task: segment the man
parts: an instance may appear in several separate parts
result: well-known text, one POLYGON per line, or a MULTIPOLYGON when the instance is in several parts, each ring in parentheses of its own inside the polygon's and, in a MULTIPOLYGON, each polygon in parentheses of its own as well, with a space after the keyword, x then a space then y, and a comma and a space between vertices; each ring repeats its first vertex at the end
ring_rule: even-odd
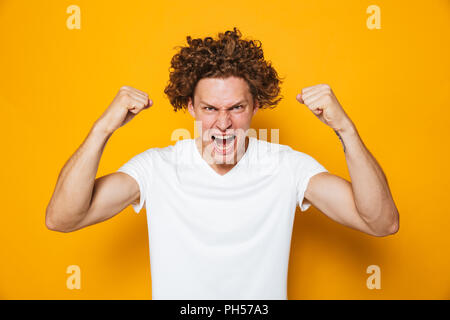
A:
POLYGON ((287 271, 293 222, 296 206, 304 211, 313 205, 332 219, 351 228, 379 237, 396 233, 399 225, 399 215, 391 195, 384 173, 362 142, 353 123, 346 114, 328 85, 322 84, 303 89, 296 99, 308 107, 319 119, 334 130, 342 142, 352 182, 331 174, 312 157, 287 146, 260 140, 248 135, 252 118, 259 109, 275 106, 279 101, 280 81, 274 68, 264 59, 260 42, 241 39, 239 30, 219 33, 219 38, 192 39, 172 58, 170 80, 165 91, 175 110, 187 109, 195 119, 200 133, 199 138, 182 140, 165 148, 151 148, 135 156, 114 173, 95 179, 102 152, 110 136, 140 112, 153 104, 147 93, 127 86, 121 88, 110 106, 96 122, 83 143, 62 169, 46 213, 46 224, 50 230, 69 232, 109 219, 131 204, 137 213, 147 205, 153 299, 287 299, 287 271))

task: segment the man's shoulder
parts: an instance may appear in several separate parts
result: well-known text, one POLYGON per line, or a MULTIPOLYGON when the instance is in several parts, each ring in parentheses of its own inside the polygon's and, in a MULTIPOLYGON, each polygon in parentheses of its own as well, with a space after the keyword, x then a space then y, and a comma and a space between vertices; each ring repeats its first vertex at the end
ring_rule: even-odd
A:
POLYGON ((264 167, 268 170, 273 169, 280 167, 284 167, 284 164, 286 160, 286 155, 292 150, 289 146, 275 142, 262 139, 253 138, 253 144, 252 153, 250 161, 254 166, 260 167, 264 167))
POLYGON ((255 139, 256 143, 255 144, 255 150, 258 155, 263 157, 270 156, 280 156, 278 155, 284 156, 290 154, 292 154, 298 152, 288 145, 277 143, 279 142, 270 142, 266 140, 260 139, 255 139))
POLYGON ((192 139, 182 139, 184 140, 179 140, 172 144, 164 147, 152 147, 147 149, 142 153, 150 156, 154 160, 173 161, 182 154, 188 152, 190 146, 192 142, 192 139))
POLYGON ((277 142, 270 142, 265 140, 261 140, 257 139, 256 142, 255 153, 259 160, 264 159, 268 160, 271 159, 275 159, 279 161, 279 163, 289 163, 289 165, 294 164, 310 161, 312 157, 306 153, 298 150, 286 144, 281 144, 277 142))

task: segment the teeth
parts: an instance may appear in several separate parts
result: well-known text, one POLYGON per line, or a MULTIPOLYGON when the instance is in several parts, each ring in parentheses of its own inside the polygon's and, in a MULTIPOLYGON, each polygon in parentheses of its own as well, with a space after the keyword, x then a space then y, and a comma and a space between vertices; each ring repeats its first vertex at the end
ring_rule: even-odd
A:
POLYGON ((227 153, 233 148, 234 144, 235 143, 223 143, 224 140, 220 139, 215 139, 213 143, 215 144, 215 148, 221 152, 225 152, 224 151, 227 153))
POLYGON ((214 138, 225 139, 230 139, 236 137, 233 135, 228 135, 226 136, 213 136, 214 138))

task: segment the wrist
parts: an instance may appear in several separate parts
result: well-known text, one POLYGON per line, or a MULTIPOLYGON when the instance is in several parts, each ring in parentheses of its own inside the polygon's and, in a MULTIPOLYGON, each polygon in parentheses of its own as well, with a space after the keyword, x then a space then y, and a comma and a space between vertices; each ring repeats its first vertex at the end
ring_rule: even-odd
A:
POLYGON ((107 129, 109 128, 101 122, 97 120, 94 124, 91 130, 91 133, 101 138, 109 138, 114 132, 114 130, 107 129))
POLYGON ((343 135, 351 135, 356 133, 357 131, 355 126, 351 120, 349 119, 347 119, 344 124, 339 128, 334 130, 336 133, 342 136, 343 135))

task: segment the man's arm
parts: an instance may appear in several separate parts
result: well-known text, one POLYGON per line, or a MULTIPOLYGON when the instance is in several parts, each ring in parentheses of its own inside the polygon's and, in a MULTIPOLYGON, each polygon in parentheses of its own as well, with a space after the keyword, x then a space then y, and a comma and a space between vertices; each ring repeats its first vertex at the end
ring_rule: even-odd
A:
POLYGON ((93 128, 84 142, 66 164, 60 174, 52 197, 46 211, 46 225, 51 230, 63 232, 71 232, 82 228, 111 218, 132 203, 139 201, 140 191, 137 182, 127 174, 121 172, 117 172, 95 179, 101 154, 108 138, 93 128))
POLYGON ((102 116, 93 126, 86 139, 64 166, 59 175, 54 192, 46 210, 46 224, 49 229, 64 232, 68 232, 109 219, 133 202, 139 201, 140 195, 139 186, 133 178, 124 173, 118 172, 95 179, 100 159, 106 144, 113 132, 131 120, 140 111, 150 106, 148 96, 139 90, 129 87, 122 87, 109 107, 102 116))
POLYGON ((306 104, 317 117, 332 128, 339 137, 342 143, 352 183, 337 176, 327 173, 317 174, 311 178, 304 197, 330 218, 345 225, 375 236, 385 236, 396 233, 399 228, 399 214, 391 194, 385 174, 375 159, 366 147, 360 137, 354 124, 345 113, 328 85, 318 85, 303 90, 302 95, 297 96, 299 102, 306 104))
POLYGON ((322 172, 312 177, 305 192, 305 197, 304 202, 309 201, 315 207, 331 219, 341 224, 365 233, 371 235, 379 237, 394 234, 398 229, 398 220, 395 228, 391 231, 385 232, 378 232, 371 227, 357 208, 352 183, 338 176, 326 172, 322 172))

